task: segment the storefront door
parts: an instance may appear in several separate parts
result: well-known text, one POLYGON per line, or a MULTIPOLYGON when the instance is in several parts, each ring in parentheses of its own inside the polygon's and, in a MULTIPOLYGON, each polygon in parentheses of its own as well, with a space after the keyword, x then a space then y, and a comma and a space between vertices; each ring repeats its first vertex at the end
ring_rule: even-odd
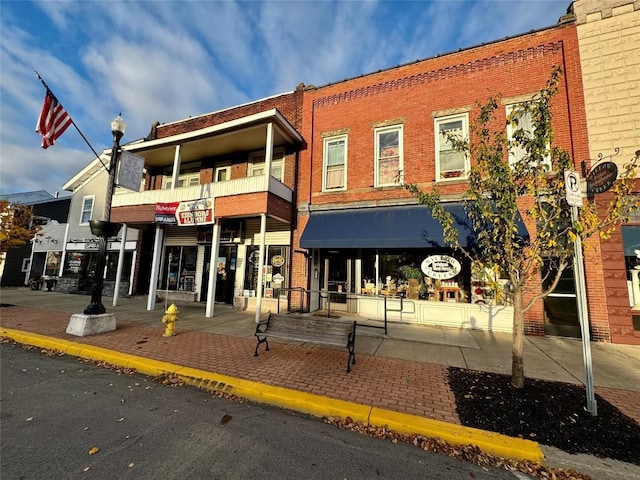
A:
MULTIPOLYGON (((233 304, 234 289, 235 281, 237 254, 237 245, 220 245, 219 252, 216 258, 215 265, 217 278, 216 283, 215 301, 228 304, 233 304)), ((203 272, 201 302, 206 301, 208 296, 209 262, 211 254, 211 246, 207 246, 205 250, 205 268, 203 272)))

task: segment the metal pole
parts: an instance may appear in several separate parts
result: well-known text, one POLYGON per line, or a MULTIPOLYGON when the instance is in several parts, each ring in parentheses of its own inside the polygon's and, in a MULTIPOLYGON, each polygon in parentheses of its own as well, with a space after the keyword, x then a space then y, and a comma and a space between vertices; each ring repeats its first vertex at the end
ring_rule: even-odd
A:
MULTIPOLYGON (((94 286, 93 284, 91 303, 84 309, 84 314, 89 315, 95 315, 104 314, 106 310, 102 302, 102 296, 104 284, 104 272, 106 264, 106 259, 108 232, 104 232, 99 238, 97 259, 96 264, 94 286)), ((115 186, 115 177, 120 138, 122 137, 123 133, 116 130, 112 132, 113 134, 113 145, 111 155, 103 219, 106 223, 110 221, 111 208, 113 193, 115 186)))
MULTIPOLYGON (((595 398, 594 389, 591 352, 589 324, 585 278, 581 239, 579 234, 575 240, 574 263, 574 276, 576 292, 578 316, 580 321, 585 372, 585 381, 587 405, 587 411, 597 417, 597 403, 595 398)), ((578 208, 572 205, 571 210, 572 221, 576 222, 578 218, 578 208)))

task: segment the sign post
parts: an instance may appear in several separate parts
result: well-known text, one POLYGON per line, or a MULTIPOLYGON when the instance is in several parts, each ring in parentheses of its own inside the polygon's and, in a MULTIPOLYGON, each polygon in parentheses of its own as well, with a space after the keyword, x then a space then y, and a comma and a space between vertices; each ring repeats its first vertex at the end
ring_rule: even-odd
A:
MULTIPOLYGON (((578 315, 581 328, 581 332, 584 364, 585 368, 585 380, 587 407, 587 411, 597 417, 597 404, 594 391, 590 336, 584 266, 582 252, 581 237, 577 234, 574 247, 574 277, 576 293, 578 315)), ((566 199, 571 209, 571 214, 572 222, 577 222, 578 218, 578 208, 582 206, 582 195, 579 174, 575 171, 565 170, 564 174, 566 194, 566 199)))

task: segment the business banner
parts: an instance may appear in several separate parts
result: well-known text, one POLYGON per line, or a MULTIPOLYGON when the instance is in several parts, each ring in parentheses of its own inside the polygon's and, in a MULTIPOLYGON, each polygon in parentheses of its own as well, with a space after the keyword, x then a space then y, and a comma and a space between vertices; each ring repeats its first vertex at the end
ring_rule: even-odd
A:
POLYGON ((176 212, 180 203, 181 202, 172 202, 168 203, 156 203, 155 208, 155 222, 160 224, 169 225, 177 225, 176 212))
POLYGON ((184 226, 205 225, 215 223, 214 210, 214 198, 209 198, 207 199, 202 199, 186 202, 180 202, 175 213, 175 217, 179 226, 184 226))

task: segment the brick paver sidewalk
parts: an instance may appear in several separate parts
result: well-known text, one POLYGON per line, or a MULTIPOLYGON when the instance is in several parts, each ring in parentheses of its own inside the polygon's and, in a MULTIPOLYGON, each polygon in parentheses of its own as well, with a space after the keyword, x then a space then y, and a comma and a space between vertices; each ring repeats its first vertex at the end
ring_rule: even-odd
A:
POLYGON ((253 355, 256 343, 253 339, 221 335, 197 331, 181 331, 174 337, 164 338, 162 326, 150 327, 135 322, 119 320, 116 331, 85 337, 65 334, 70 314, 16 306, 2 309, 0 323, 4 327, 40 334, 203 370, 357 403, 435 419, 451 423, 460 424, 455 408, 455 399, 446 379, 447 366, 357 354, 357 363, 347 375, 346 370, 347 349, 339 350, 272 342, 270 352, 260 351, 258 358, 253 355))

